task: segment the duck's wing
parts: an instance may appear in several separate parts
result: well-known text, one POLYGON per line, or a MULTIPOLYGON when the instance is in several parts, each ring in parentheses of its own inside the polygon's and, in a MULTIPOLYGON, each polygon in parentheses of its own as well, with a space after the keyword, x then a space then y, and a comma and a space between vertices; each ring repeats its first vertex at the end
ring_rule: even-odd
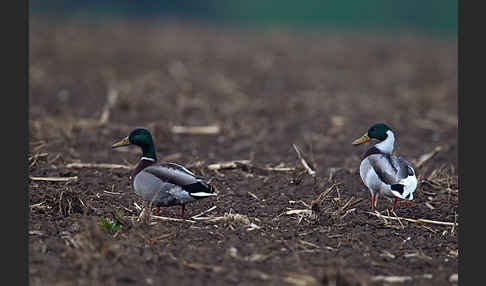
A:
POLYGON ((165 182, 169 182, 178 186, 182 186, 194 183, 198 181, 194 174, 185 171, 178 168, 174 168, 173 166, 163 165, 153 165, 146 168, 142 171, 151 174, 165 182))
POLYGON ((415 172, 411 163, 404 159, 400 157, 393 157, 393 161, 397 167, 397 175, 400 179, 399 183, 390 186, 391 191, 394 195, 403 199, 412 200, 413 198, 413 193, 417 187, 418 181, 415 172))
POLYGON ((369 156, 367 156, 370 164, 378 176, 380 180, 386 184, 390 185, 398 183, 400 180, 400 174, 399 170, 395 165, 391 156, 387 154, 378 154, 369 156))
POLYGON ((195 177, 197 179, 205 180, 206 178, 195 174, 186 168, 176 163, 164 162, 165 163, 160 163, 160 166, 172 169, 174 169, 187 174, 188 175, 195 177))
POLYGON ((394 157, 394 156, 390 159, 392 159, 394 165, 397 169, 397 177, 401 180, 406 178, 409 176, 415 176, 415 172, 413 168, 411 163, 405 159, 401 157, 394 157))
POLYGON ((160 180, 164 182, 168 182, 179 186, 191 194, 191 196, 200 197, 215 195, 214 189, 209 185, 199 178, 194 174, 183 167, 179 165, 172 163, 165 163, 161 165, 153 165, 146 168, 142 171, 152 175, 156 177, 160 180))
POLYGON ((400 157, 396 157, 385 154, 381 156, 370 156, 369 161, 381 181, 388 185, 392 193, 399 198, 411 200, 413 199, 413 193, 415 190, 417 185, 417 181, 414 170, 410 162, 400 157))

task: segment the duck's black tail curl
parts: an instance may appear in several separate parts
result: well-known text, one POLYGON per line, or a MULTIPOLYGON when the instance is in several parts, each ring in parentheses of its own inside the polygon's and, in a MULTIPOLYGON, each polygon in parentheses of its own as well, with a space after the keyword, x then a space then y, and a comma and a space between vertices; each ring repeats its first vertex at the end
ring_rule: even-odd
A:
POLYGON ((201 181, 199 181, 199 182, 183 186, 183 189, 187 191, 192 196, 199 199, 202 198, 212 196, 216 196, 217 194, 213 186, 205 183, 201 181))

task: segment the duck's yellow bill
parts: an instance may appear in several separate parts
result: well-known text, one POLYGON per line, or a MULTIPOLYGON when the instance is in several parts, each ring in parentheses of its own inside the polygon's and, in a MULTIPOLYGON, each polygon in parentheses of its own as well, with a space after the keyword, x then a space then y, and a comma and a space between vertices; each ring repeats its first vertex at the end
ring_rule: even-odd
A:
POLYGON ((120 141, 113 144, 112 147, 113 148, 121 147, 122 146, 126 146, 131 144, 129 140, 129 137, 126 137, 120 141))
POLYGON ((366 142, 371 141, 371 139, 368 135, 367 133, 365 134, 361 137, 352 142, 353 145, 358 145, 366 142))

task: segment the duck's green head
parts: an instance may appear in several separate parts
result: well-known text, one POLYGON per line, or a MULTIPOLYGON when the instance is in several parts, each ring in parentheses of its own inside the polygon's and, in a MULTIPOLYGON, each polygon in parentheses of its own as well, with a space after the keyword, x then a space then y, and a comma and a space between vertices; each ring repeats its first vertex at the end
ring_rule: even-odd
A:
POLYGON ((381 141, 385 140, 388 136, 387 131, 391 130, 387 125, 382 123, 377 123, 379 124, 375 124, 369 128, 369 130, 362 136, 356 140, 351 144, 356 145, 357 145, 373 140, 371 139, 376 139, 380 141, 381 141))
POLYGON ((138 146, 142 149, 143 153, 143 157, 147 157, 149 158, 156 159, 155 149, 152 137, 148 130, 141 128, 139 128, 132 131, 128 136, 112 145, 112 148, 115 148, 130 145, 134 145, 138 146))

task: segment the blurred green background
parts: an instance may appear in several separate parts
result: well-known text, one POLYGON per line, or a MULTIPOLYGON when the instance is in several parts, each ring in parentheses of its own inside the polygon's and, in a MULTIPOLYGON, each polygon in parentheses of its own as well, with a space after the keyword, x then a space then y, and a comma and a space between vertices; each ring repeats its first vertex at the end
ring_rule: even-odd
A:
POLYGON ((423 1, 413 0, 402 1, 382 0, 352 0, 330 1, 316 0, 294 1, 287 0, 271 1, 252 0, 238 1, 208 0, 204 1, 184 0, 173 1, 125 0, 112 1, 76 0, 52 1, 30 0, 29 12, 31 16, 43 15, 52 20, 61 21, 76 19, 99 21, 107 21, 123 19, 151 19, 155 18, 173 20, 195 21, 215 25, 224 25, 229 27, 252 28, 284 28, 314 30, 323 29, 349 31, 361 31, 368 30, 386 33, 405 32, 419 33, 435 36, 457 37, 458 25, 458 2, 447 0, 427 0, 423 1))

